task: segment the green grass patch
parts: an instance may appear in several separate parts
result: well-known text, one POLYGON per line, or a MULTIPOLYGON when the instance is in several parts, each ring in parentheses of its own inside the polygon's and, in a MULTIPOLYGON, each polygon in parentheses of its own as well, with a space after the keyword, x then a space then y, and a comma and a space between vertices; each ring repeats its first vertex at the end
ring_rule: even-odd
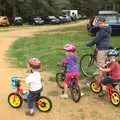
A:
POLYGON ((49 81, 54 82, 56 79, 55 75, 54 78, 52 75, 50 78, 49 76, 49 81))
POLYGON ((0 29, 0 32, 5 32, 9 31, 9 29, 0 29))
MULTIPOLYGON (((85 49, 85 45, 87 41, 90 37, 87 32, 85 26, 74 26, 76 27, 71 27, 60 29, 43 32, 41 34, 37 34, 33 37, 29 37, 21 38, 15 41, 9 49, 8 52, 9 60, 13 67, 17 67, 24 68, 26 67, 26 63, 28 59, 32 57, 36 57, 40 59, 43 63, 44 61, 45 70, 48 71, 56 71, 57 69, 56 63, 62 59, 64 55, 64 53, 62 49, 64 45, 64 44, 72 42, 73 43, 77 46, 77 52, 79 57, 80 57, 85 53, 86 53, 92 49, 86 48, 85 49)), ((120 37, 112 37, 112 42, 114 46, 120 47, 119 41, 120 37)))

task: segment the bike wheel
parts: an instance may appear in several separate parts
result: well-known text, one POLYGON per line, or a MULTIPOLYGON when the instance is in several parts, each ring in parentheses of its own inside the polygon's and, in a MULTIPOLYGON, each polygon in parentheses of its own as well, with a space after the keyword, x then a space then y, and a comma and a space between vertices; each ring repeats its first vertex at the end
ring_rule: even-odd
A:
POLYGON ((101 85, 97 85, 96 82, 97 81, 93 81, 92 83, 91 81, 90 88, 92 91, 92 92, 96 93, 100 93, 102 90, 102 86, 101 85))
POLYGON ((81 95, 81 93, 80 88, 78 84, 74 84, 72 88, 71 89, 71 96, 73 101, 77 103, 78 102, 79 102, 81 95))
POLYGON ((113 91, 111 95, 111 98, 110 99, 112 104, 117 107, 120 103, 120 96, 118 92, 114 91, 113 91))
POLYGON ((94 60, 91 54, 86 54, 82 56, 80 60, 80 69, 85 77, 92 77, 96 75, 94 74, 96 71, 97 70, 96 65, 95 66, 94 60))
POLYGON ((44 96, 41 96, 37 102, 36 107, 37 105, 38 110, 42 112, 49 112, 52 108, 52 103, 50 99, 44 96))
POLYGON ((8 102, 10 106, 14 108, 17 108, 21 107, 22 103, 23 103, 23 99, 22 98, 19 94, 15 93, 10 93, 12 94, 9 94, 8 98, 8 102))
POLYGON ((63 89, 64 89, 64 83, 65 75, 62 73, 57 73, 56 76, 56 82, 59 87, 63 89))

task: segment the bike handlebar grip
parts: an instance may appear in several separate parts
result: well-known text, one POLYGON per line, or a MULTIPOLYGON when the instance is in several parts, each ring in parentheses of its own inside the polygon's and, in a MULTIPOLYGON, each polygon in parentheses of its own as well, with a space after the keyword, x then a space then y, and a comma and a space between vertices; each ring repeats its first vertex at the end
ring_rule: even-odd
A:
POLYGON ((16 75, 15 75, 11 77, 11 84, 13 88, 14 89, 18 87, 19 84, 20 86, 20 81, 16 75))
POLYGON ((113 49, 120 50, 120 48, 119 47, 115 47, 111 46, 107 49, 113 49))

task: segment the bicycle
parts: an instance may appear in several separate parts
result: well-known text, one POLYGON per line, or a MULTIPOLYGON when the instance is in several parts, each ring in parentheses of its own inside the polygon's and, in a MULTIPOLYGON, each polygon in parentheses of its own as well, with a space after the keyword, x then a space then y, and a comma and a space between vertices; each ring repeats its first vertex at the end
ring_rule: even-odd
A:
MULTIPOLYGON (((120 80, 116 82, 115 81, 114 86, 112 84, 108 84, 106 87, 106 92, 107 96, 112 104, 117 107, 120 103, 120 92, 117 91, 114 87, 115 85, 119 85, 119 90, 120 88, 120 80)), ((92 81, 90 85, 90 89, 93 90, 91 91, 97 94, 99 94, 102 90, 102 88, 101 81, 95 80, 96 81, 92 81)))
POLYGON ((66 74, 66 69, 67 69, 65 64, 61 65, 58 64, 56 65, 62 68, 62 71, 57 73, 56 76, 56 82, 58 86, 62 89, 64 89, 64 81, 66 74))
POLYGON ((95 48, 92 53, 88 53, 83 55, 80 60, 80 69, 82 73, 84 76, 89 78, 90 77, 94 77, 94 73, 95 73, 97 69, 95 63, 96 65, 97 59, 96 61, 97 55, 97 49, 95 48))
MULTIPOLYGON (((96 75, 97 67, 96 68, 97 64, 97 50, 95 47, 92 53, 88 53, 83 55, 80 60, 80 69, 85 77, 91 78, 95 76, 96 75)), ((120 50, 120 48, 115 48, 118 50, 120 50)), ((113 49, 113 47, 108 48, 111 49, 113 49)), ((106 60, 107 62, 107 57, 106 60)))
MULTIPOLYGON (((23 103, 23 101, 26 101, 27 103, 27 97, 29 92, 25 91, 21 88, 21 84, 19 79, 20 78, 16 76, 12 76, 11 79, 11 83, 13 88, 17 90, 16 91, 9 94, 8 97, 8 101, 9 105, 13 108, 17 108, 16 109, 21 107, 23 103)), ((35 101, 36 107, 37 107, 39 111, 44 112, 49 112, 52 108, 52 104, 51 100, 47 97, 43 96, 36 96, 36 100, 35 101)))
MULTIPOLYGON (((76 80, 76 77, 74 76, 72 76, 68 85, 68 89, 69 88, 72 100, 77 103, 80 99, 81 95, 80 87, 79 86, 76 80)), ((58 86, 62 89, 64 89, 64 81, 66 74, 66 65, 61 66, 63 67, 63 71, 56 74, 56 82, 58 86)))

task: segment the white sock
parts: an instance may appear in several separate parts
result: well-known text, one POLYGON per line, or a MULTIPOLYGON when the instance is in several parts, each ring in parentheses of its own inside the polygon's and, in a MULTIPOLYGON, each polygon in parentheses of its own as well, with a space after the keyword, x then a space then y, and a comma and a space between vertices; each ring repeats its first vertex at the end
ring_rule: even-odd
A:
POLYGON ((30 108, 30 113, 33 113, 34 112, 34 108, 32 108, 31 110, 30 108))

